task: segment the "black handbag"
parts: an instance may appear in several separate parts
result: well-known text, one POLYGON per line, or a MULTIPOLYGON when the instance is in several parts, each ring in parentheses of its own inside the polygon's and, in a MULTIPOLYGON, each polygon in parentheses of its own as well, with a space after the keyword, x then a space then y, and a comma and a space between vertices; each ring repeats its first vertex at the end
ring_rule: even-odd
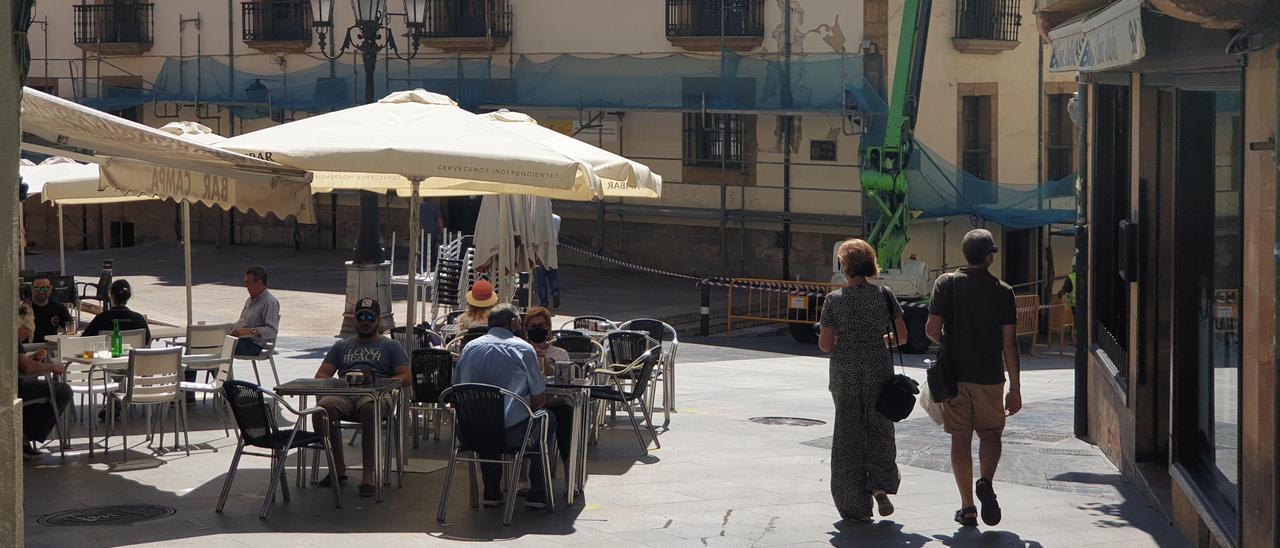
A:
MULTIPOLYGON (((902 372, 893 376, 881 390, 875 402, 875 410, 892 421, 898 422, 909 417, 916 404, 916 395, 920 392, 918 383, 906 375, 901 353, 897 351, 899 365, 902 372)), ((886 288, 882 287, 882 292, 885 298, 889 314, 889 323, 886 327, 886 335, 889 335, 890 347, 890 365, 892 366, 893 357, 897 333, 894 320, 894 308, 891 294, 886 288)))
MULTIPOLYGON (((957 395, 958 391, 948 350, 947 338, 945 334, 939 342, 939 348, 933 363, 926 371, 927 381, 931 399, 936 403, 944 403, 957 395)), ((944 318, 944 328, 952 328, 952 318, 944 318)), ((952 286, 952 310, 954 307, 956 286, 952 286)))

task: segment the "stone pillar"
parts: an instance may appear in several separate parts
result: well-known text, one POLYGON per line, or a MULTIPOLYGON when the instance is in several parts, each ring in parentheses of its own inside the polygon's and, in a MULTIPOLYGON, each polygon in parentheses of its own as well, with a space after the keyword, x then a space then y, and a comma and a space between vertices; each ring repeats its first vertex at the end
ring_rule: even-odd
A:
MULTIPOLYGON (((13 0, 0 1, 0 29, 5 29, 0 45, 0 296, 0 329, 12 330, 17 320, 16 297, 18 293, 18 216, 19 206, 17 193, 19 144, 20 140, 19 111, 21 93, 19 67, 13 30, 13 0)), ((16 394, 16 332, 10 331, 0 337, 0 546, 20 546, 24 543, 23 472, 20 452, 21 440, 21 406, 16 394)))

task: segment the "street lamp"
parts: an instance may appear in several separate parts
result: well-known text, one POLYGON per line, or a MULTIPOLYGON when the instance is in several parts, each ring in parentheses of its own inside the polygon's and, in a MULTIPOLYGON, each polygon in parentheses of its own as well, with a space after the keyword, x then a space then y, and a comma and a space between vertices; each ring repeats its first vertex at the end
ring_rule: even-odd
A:
MULTIPOLYGON (((425 20, 428 0, 404 0, 406 26, 409 31, 406 36, 410 41, 410 52, 406 55, 401 55, 391 28, 383 23, 388 19, 387 0, 352 0, 352 7, 355 17, 355 24, 346 29, 343 42, 339 50, 332 55, 326 50, 329 34, 334 31, 333 20, 334 0, 313 0, 315 8, 313 26, 318 35, 319 46, 322 54, 329 59, 336 59, 353 50, 360 53, 363 61, 365 81, 365 105, 376 101, 374 72, 376 68, 379 53, 387 49, 391 50, 397 58, 407 61, 415 57, 419 49, 419 42, 425 29, 425 20)), ((378 231, 378 202, 376 194, 361 190, 360 228, 354 261, 358 264, 382 263, 383 252, 378 231)))

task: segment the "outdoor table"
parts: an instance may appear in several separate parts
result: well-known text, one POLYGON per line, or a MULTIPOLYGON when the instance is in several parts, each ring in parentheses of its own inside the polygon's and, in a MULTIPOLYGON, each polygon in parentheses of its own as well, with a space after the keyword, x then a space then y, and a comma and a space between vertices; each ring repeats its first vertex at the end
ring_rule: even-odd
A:
POLYGON ((590 391, 592 386, 584 381, 579 381, 574 384, 546 384, 546 394, 564 397, 571 401, 574 409, 574 428, 572 432, 569 463, 567 505, 574 505, 577 491, 582 490, 586 480, 586 442, 588 438, 588 422, 590 418, 590 391))
MULTIPOLYGON (((378 426, 375 438, 375 457, 374 462, 375 494, 377 502, 383 502, 383 444, 391 441, 386 439, 389 435, 390 421, 387 429, 382 428, 382 406, 380 402, 386 399, 392 400, 395 407, 391 413, 396 413, 402 404, 403 386, 398 378, 378 378, 371 384, 352 386, 341 378, 313 379, 304 378, 290 381, 276 387, 274 391, 279 396, 298 396, 300 400, 300 407, 306 409, 308 396, 315 396, 318 400, 325 396, 345 396, 352 397, 369 396, 374 399, 374 421, 378 426)), ((298 451, 298 465, 300 469, 305 466, 303 451, 298 451)), ((403 473, 403 455, 398 459, 403 473)))

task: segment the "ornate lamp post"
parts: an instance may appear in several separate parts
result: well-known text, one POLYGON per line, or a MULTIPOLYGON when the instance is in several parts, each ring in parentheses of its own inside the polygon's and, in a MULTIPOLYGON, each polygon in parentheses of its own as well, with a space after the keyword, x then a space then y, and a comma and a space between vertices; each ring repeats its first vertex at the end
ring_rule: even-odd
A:
MULTIPOLYGON (((360 53, 363 62, 365 81, 365 104, 376 102, 374 76, 379 54, 388 48, 398 58, 406 61, 415 57, 419 50, 419 42, 424 32, 428 0, 404 0, 406 36, 410 41, 410 52, 403 56, 396 43, 394 34, 388 23, 387 0, 351 0, 356 23, 346 28, 340 48, 332 56, 326 48, 331 32, 336 42, 333 14, 335 0, 314 0, 313 28, 317 34, 321 52, 326 58, 336 59, 352 51, 360 53)), ((354 259, 347 263, 347 295, 342 333, 348 334, 354 331, 353 307, 362 297, 373 297, 382 304, 383 316, 380 323, 383 328, 389 328, 393 323, 390 288, 390 265, 384 262, 384 254, 380 239, 378 221, 378 196, 372 192, 360 191, 360 225, 354 259)))
MULTIPOLYGON (((352 0, 355 23, 346 29, 343 42, 339 50, 331 56, 326 48, 329 34, 334 31, 333 22, 334 0, 313 0, 315 4, 313 27, 317 33, 321 54, 330 59, 336 59, 353 50, 361 54, 364 67, 365 87, 365 104, 372 103, 376 100, 374 75, 379 53, 388 48, 399 58, 406 61, 415 57, 419 49, 419 40, 425 28, 427 0, 404 0, 406 24, 411 48, 408 55, 401 55, 391 28, 385 24, 389 17, 386 10, 387 0, 352 0)), ((361 190, 360 228, 354 261, 359 264, 382 263, 383 255, 378 226, 378 202, 376 194, 361 190)))

